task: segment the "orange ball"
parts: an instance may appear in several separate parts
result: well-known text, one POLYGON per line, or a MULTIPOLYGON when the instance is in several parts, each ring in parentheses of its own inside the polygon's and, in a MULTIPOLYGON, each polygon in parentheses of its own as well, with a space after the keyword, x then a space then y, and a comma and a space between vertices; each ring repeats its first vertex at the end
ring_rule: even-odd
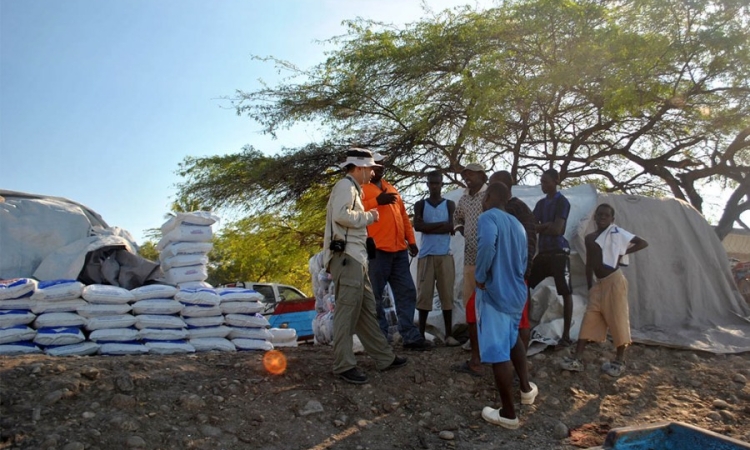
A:
POLYGON ((277 350, 273 350, 266 352, 263 358, 263 364, 266 370, 270 373, 274 375, 279 375, 284 373, 287 367, 287 361, 285 355, 281 352, 277 350))

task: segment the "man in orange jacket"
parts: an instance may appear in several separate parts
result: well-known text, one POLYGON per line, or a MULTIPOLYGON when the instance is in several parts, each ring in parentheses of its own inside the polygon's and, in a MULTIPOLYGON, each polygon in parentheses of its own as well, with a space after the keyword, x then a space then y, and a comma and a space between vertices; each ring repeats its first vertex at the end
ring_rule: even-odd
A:
MULTIPOLYGON (((398 330, 403 340, 403 348, 414 350, 428 350, 432 345, 423 338, 414 322, 416 303, 416 290, 410 269, 409 256, 416 257, 418 253, 414 232, 403 202, 397 190, 383 178, 384 170, 383 166, 375 166, 373 171, 374 175, 369 184, 363 185, 364 198, 363 203, 366 211, 377 208, 380 219, 367 227, 369 236, 373 238, 377 249, 375 258, 370 260, 368 271, 376 301, 376 306, 379 324, 385 335, 388 336, 388 321, 385 315, 382 298, 386 283, 390 284, 393 293, 398 322, 398 330)), ((376 162, 385 158, 375 152, 373 156, 376 162)))

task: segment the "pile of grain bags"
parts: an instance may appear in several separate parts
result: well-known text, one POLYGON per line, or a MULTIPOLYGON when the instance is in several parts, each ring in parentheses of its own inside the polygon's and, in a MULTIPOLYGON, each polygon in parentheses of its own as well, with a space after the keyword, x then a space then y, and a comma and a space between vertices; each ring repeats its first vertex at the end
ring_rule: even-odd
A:
POLYGON ((181 288, 193 288, 212 287, 204 281, 208 278, 207 268, 208 260, 207 255, 213 247, 211 240, 213 236, 212 225, 218 221, 218 217, 209 212, 203 211, 197 211, 188 213, 178 213, 161 226, 162 238, 157 245, 157 249, 160 253, 160 261, 167 283, 179 286, 181 288))

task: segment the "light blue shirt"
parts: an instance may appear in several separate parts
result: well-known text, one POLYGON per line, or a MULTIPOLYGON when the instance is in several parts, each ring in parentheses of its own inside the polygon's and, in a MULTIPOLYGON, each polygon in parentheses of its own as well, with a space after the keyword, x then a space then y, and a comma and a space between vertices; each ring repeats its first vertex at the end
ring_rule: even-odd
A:
MULTIPOLYGON (((431 255, 441 256, 450 254, 450 233, 432 234, 422 233, 421 238, 421 245, 419 251, 419 258, 431 255)), ((432 206, 427 200, 424 201, 423 216, 424 223, 433 223, 448 222, 449 218, 448 205, 448 201, 444 199, 436 207, 432 206)))
POLYGON ((527 297, 527 289, 524 279, 524 274, 526 267, 528 250, 525 230, 519 221, 509 214, 496 208, 492 208, 482 213, 478 220, 478 247, 475 277, 477 282, 485 284, 484 300, 495 309, 506 314, 518 315, 522 313, 527 297))

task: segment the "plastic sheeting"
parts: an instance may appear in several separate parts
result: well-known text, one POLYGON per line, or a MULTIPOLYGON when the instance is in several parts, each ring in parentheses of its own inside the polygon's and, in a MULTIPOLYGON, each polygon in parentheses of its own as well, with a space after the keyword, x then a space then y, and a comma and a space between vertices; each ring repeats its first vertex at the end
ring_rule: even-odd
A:
MULTIPOLYGON (((750 351, 750 308, 742 299, 733 281, 726 252, 711 227, 699 213, 687 203, 674 199, 658 199, 639 196, 613 195, 598 195, 591 184, 561 190, 571 203, 571 211, 564 234, 571 244, 571 272, 574 290, 573 298, 574 308, 571 337, 576 338, 588 299, 584 268, 585 254, 583 237, 595 228, 591 217, 597 203, 610 203, 616 210, 615 223, 649 242, 649 247, 631 256, 630 265, 622 269, 629 283, 630 324, 634 342, 719 353, 736 353, 750 351)), ((553 280, 549 277, 532 292, 531 310, 533 353, 557 342, 562 332, 562 298, 556 294, 553 280)), ((460 234, 451 238, 451 248, 457 271, 454 292, 454 325, 465 322, 465 311, 461 300, 464 239, 460 234)), ((543 195, 539 187, 513 186, 513 194, 532 208, 543 195)), ((436 293, 435 306, 428 319, 429 326, 442 332, 443 325, 436 293)), ((443 195, 457 203, 464 190, 454 190, 443 195)), ((412 263, 412 275, 416 277, 416 258, 412 263)))

